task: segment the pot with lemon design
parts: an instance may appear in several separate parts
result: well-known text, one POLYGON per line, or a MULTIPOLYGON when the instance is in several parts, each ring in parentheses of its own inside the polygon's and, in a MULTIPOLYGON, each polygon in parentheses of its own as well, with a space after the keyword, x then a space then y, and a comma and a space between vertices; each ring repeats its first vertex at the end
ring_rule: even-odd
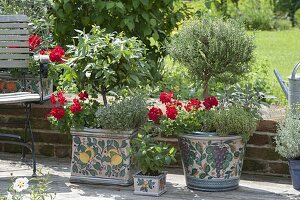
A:
POLYGON ((72 138, 72 150, 71 173, 70 182, 99 184, 127 185, 131 185, 133 182, 130 151, 130 140, 136 135, 136 131, 121 131, 98 129, 92 129, 86 128, 81 131, 75 130, 71 130, 72 138))

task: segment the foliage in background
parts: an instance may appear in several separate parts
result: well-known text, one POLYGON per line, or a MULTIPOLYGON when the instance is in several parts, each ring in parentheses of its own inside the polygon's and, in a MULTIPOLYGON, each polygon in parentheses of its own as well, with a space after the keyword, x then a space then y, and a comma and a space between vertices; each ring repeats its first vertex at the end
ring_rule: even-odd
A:
POLYGON ((293 26, 295 26, 296 22, 294 16, 295 16, 295 12, 300 8, 300 1, 298 0, 274 0, 275 10, 275 12, 280 13, 282 14, 280 15, 287 15, 285 14, 286 12, 288 17, 289 17, 291 21, 293 26))
POLYGON ((296 9, 298 10, 296 11, 294 16, 295 24, 299 29, 300 27, 300 9, 296 9))
POLYGON ((108 32, 116 31, 125 33, 128 38, 134 36, 142 40, 145 45, 146 44, 148 51, 147 57, 151 63, 151 74, 158 80, 160 79, 159 72, 159 66, 156 66, 160 58, 164 53, 161 48, 161 44, 171 33, 178 25, 189 13, 184 3, 180 0, 134 0, 130 1, 126 0, 82 0, 72 1, 54 0, 53 3, 51 12, 54 18, 54 34, 55 38, 61 45, 72 44, 72 38, 78 34, 73 29, 85 30, 87 33, 95 24, 103 28, 108 32))
POLYGON ((256 128, 256 121, 255 117, 241 106, 230 106, 227 108, 218 110, 214 117, 216 132, 221 136, 227 136, 231 134, 238 135, 242 136, 244 141, 248 141, 255 130, 256 128))
POLYGON ((146 103, 145 98, 140 95, 136 95, 133 97, 129 97, 118 101, 114 101, 109 107, 105 107, 99 108, 96 114, 97 127, 100 128, 106 129, 129 130, 135 129, 139 127, 146 122, 147 118, 147 112, 148 112, 146 103))
POLYGON ((171 56, 177 61, 188 68, 197 80, 202 84, 203 92, 203 97, 207 97, 209 92, 209 83, 213 80, 217 82, 232 84, 236 82, 245 74, 250 71, 250 62, 253 57, 254 43, 252 37, 246 35, 244 29, 241 24, 231 20, 225 21, 205 15, 200 20, 198 19, 191 20, 185 23, 180 31, 172 37, 170 42, 167 45, 167 49, 171 56))
POLYGON ((37 35, 40 36, 43 41, 43 43, 41 44, 43 48, 48 48, 51 44, 53 45, 52 25, 52 21, 49 12, 49 10, 51 6, 51 1, 49 0, 1 0, 0 3, 0 14, 6 15, 7 14, 24 14, 28 16, 30 18, 31 30, 32 33, 37 35))
POLYGON ((132 150, 134 161, 137 165, 138 169, 141 170, 143 175, 158 176, 161 172, 162 168, 166 165, 170 165, 171 163, 176 161, 175 159, 176 151, 174 147, 170 147, 168 143, 159 142, 154 139, 153 135, 150 134, 150 130, 152 130, 152 125, 148 123, 141 130, 137 137, 133 139, 132 144, 132 150))
POLYGON ((273 13, 274 8, 273 4, 271 0, 257 0, 253 1, 245 0, 239 0, 238 3, 238 7, 236 4, 230 3, 228 5, 228 14, 230 17, 240 21, 243 22, 248 30, 269 30, 273 29, 274 25, 274 11, 273 13))
POLYGON ((101 29, 97 26, 94 26, 88 34, 81 31, 77 30, 78 34, 78 44, 76 45, 69 46, 68 54, 71 56, 66 63, 60 66, 65 70, 62 76, 62 84, 67 87, 75 81, 78 91, 87 90, 92 96, 97 97, 99 93, 102 95, 104 103, 107 107, 108 102, 106 97, 108 92, 116 88, 121 88, 125 86, 133 87, 138 86, 150 78, 149 67, 145 59, 145 46, 141 41, 134 37, 128 38, 122 33, 105 33, 105 29, 101 29))
POLYGON ((300 119, 299 110, 297 110, 297 112, 292 113, 294 112, 288 111, 287 115, 283 121, 279 123, 277 130, 278 135, 276 137, 276 149, 275 149, 279 154, 285 158, 290 159, 299 159, 300 157, 300 144, 299 146, 300 140, 300 133, 299 135, 300 129, 300 119))

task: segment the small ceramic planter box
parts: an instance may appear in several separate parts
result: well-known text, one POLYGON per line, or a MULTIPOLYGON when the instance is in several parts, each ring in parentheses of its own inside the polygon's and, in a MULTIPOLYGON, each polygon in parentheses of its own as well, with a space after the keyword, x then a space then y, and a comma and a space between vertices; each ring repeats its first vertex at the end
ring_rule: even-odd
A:
POLYGON ((149 176, 141 175, 141 172, 138 172, 138 173, 134 175, 134 194, 144 195, 153 196, 159 196, 166 192, 166 178, 167 172, 165 171, 163 171, 160 175, 156 176, 149 176))
POLYGON ((131 139, 136 135, 136 131, 119 131, 99 129, 90 129, 86 128, 81 131, 75 130, 71 130, 72 138, 72 149, 71 172, 70 182, 97 184, 120 185, 126 186, 128 185, 132 185, 133 181, 131 165, 130 144, 131 139))
POLYGON ((224 191, 236 189, 239 183, 243 162, 245 149, 245 144, 243 141, 241 136, 236 136, 220 137, 215 134, 217 133, 209 133, 199 132, 199 133, 184 135, 179 138, 180 151, 186 179, 187 186, 192 189, 207 191, 224 191))
MULTIPOLYGON (((42 92, 41 84, 39 76, 35 77, 28 75, 26 75, 26 79, 25 90, 26 92, 37 93, 41 95, 43 93, 44 98, 46 98, 50 96, 53 92, 53 83, 51 79, 45 78, 42 79, 43 86, 43 90, 42 92)), ((4 72, 0 72, 0 93, 22 92, 22 84, 21 80, 16 79, 11 76, 10 74, 4 72)))

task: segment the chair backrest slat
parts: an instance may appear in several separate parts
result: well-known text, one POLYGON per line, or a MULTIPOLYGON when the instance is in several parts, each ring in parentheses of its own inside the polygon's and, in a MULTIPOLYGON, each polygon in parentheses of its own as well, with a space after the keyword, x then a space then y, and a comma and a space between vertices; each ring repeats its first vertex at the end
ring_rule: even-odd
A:
POLYGON ((24 15, 0 15, 0 68, 27 68, 29 64, 29 45, 28 40, 29 36, 28 25, 29 18, 24 15))
POLYGON ((27 60, 0 60, 0 68, 27 68, 29 64, 29 61, 27 60))

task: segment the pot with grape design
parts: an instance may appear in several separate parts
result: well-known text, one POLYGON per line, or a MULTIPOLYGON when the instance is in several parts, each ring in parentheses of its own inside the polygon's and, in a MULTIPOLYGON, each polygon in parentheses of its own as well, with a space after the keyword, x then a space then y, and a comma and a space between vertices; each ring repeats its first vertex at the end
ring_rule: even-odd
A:
POLYGON ((179 138, 179 143, 187 186, 192 189, 207 191, 223 191, 236 189, 238 186, 240 178, 244 156, 245 146, 241 136, 235 136, 219 137, 215 132, 195 132, 192 134, 184 135, 179 138))

